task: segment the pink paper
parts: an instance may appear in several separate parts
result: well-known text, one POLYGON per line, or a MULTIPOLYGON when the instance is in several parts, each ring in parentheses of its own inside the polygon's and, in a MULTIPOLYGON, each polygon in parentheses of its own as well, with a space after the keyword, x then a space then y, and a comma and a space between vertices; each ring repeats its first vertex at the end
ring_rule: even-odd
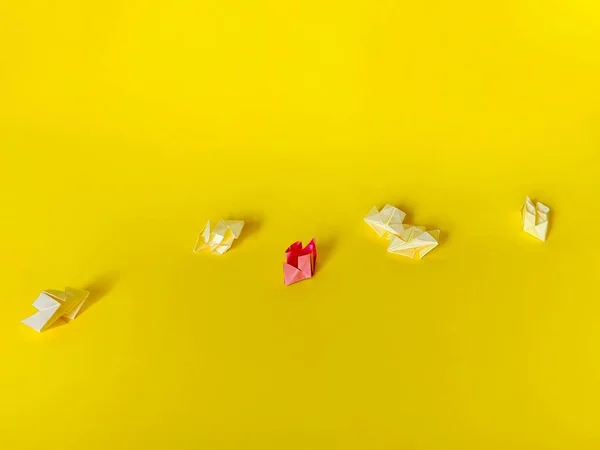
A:
POLYGON ((305 279, 310 278, 314 275, 315 271, 317 255, 315 240, 313 238, 303 249, 301 241, 293 243, 286 251, 286 261, 283 265, 284 273, 284 281, 285 285, 289 285, 305 279))

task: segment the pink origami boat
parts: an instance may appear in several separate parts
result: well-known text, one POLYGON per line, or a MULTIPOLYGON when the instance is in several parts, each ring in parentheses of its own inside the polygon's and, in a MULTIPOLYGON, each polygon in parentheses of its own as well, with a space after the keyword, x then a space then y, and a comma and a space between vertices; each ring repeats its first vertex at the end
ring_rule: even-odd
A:
POLYGON ((301 241, 293 243, 286 251, 286 261, 283 265, 284 277, 284 282, 286 286, 312 277, 315 272, 317 253, 314 237, 303 249, 301 241))

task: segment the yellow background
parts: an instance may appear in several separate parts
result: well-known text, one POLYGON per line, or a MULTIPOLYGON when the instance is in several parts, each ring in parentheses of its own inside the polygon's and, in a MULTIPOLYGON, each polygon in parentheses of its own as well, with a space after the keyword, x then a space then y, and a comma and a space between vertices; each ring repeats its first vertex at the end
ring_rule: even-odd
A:
POLYGON ((0 315, 0 447, 10 449, 371 449, 597 449, 600 445, 600 308, 597 289, 600 245, 597 236, 600 159, 600 5, 593 0, 432 1, 166 1, 109 0, 100 2, 3 0, 0 4, 0 103, 2 299, 0 315), (420 262, 392 256, 362 221, 370 206, 392 203, 408 211, 408 221, 442 229, 442 244, 420 262), (30 304, 42 289, 60 289, 67 285, 92 289, 91 304, 75 322, 38 334, 18 322, 34 312, 30 304), (243 219, 249 224, 240 239, 224 257, 191 254, 193 244, 206 219, 243 219), (320 253, 316 277, 288 288, 283 286, 281 265, 287 245, 315 236, 320 253), (521 231, 519 210, 526 194, 547 203, 553 210, 550 238, 544 245, 521 231))

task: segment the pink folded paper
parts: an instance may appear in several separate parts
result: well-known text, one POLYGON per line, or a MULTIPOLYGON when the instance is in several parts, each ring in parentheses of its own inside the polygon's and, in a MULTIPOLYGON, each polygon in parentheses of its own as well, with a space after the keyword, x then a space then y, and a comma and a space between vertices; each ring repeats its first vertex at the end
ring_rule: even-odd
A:
POLYGON ((283 265, 284 277, 284 282, 286 286, 312 277, 315 272, 317 253, 314 237, 303 249, 301 241, 293 243, 286 251, 286 261, 283 265))

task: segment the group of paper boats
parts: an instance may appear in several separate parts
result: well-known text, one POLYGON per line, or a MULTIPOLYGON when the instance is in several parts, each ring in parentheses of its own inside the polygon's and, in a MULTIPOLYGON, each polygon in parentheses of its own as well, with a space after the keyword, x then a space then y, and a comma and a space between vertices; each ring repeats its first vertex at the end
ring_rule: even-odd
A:
POLYGON ((375 206, 370 210, 367 216, 364 220, 377 234, 380 237, 389 240, 388 252, 412 258, 422 258, 437 246, 440 234, 440 230, 431 230, 427 231, 425 227, 421 226, 411 225, 403 223, 406 216, 404 212, 391 205, 385 205, 379 212, 375 206))
MULTIPOLYGON (((381 237, 389 241, 388 252, 416 259, 421 259, 439 244, 440 230, 428 230, 424 227, 404 223, 407 214, 388 203, 380 211, 374 206, 363 220, 381 237)), ((76 318, 89 295, 88 291, 67 287, 64 291, 44 290, 32 304, 39 311, 21 322, 39 332, 44 331, 61 318, 69 321, 76 318)), ((213 254, 222 255, 230 249, 236 239, 241 235, 245 222, 241 220, 220 220, 213 228, 209 220, 202 230, 194 248, 194 252, 206 251, 213 254)), ((288 285, 311 278, 315 274, 317 257, 316 243, 314 238, 305 246, 299 241, 289 246, 285 252, 286 259, 283 265, 284 284, 288 285)), ((521 210, 523 230, 544 242, 548 233, 550 208, 539 202, 534 204, 528 196, 521 210)))

